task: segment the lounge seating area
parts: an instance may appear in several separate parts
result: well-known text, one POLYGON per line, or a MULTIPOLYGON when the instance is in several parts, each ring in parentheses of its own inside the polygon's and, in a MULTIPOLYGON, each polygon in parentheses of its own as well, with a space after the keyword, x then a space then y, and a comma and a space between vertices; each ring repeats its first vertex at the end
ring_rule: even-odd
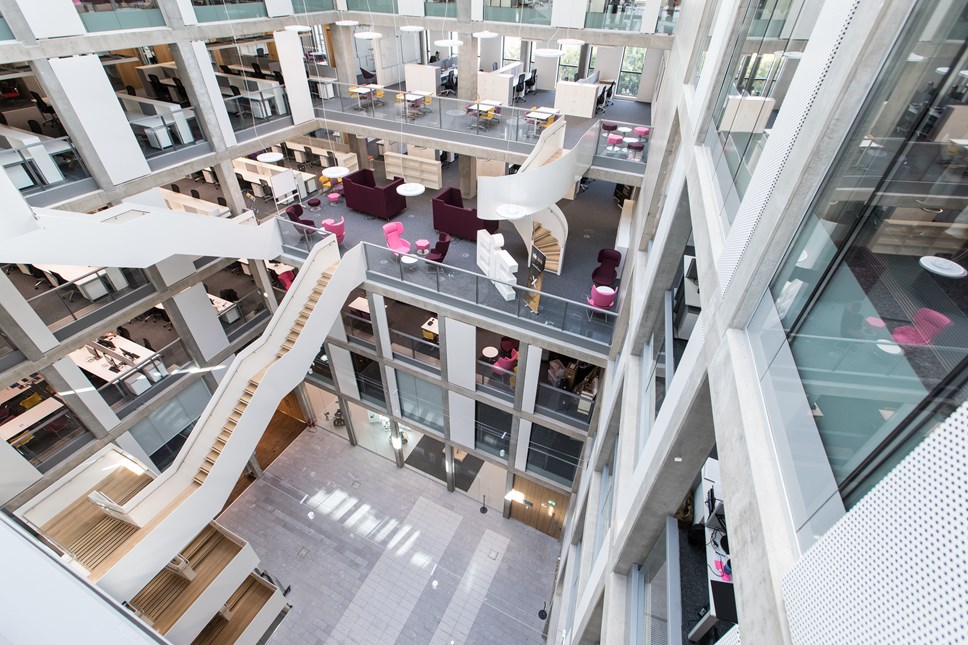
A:
POLYGON ((404 178, 398 178, 383 186, 377 186, 373 171, 369 169, 362 169, 343 177, 343 194, 347 205, 350 209, 387 220, 401 212, 407 207, 406 198, 396 192, 396 188, 404 183, 404 178))
POLYGON ((493 234, 497 232, 499 225, 498 221, 490 220, 486 221, 477 218, 477 208, 464 208, 460 188, 448 187, 436 194, 432 201, 434 228, 438 231, 469 240, 476 240, 478 230, 484 229, 493 234))

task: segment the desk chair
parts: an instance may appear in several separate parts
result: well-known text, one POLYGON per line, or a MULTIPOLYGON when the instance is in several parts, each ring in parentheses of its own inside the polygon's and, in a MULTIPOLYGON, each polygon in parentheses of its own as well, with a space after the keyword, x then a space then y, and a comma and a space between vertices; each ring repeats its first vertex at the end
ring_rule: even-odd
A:
POLYGON ((148 78, 153 92, 158 99, 170 102, 172 101, 172 99, 169 91, 165 85, 161 83, 158 76, 154 74, 148 74, 148 78))
POLYGON ((284 77, 280 71, 273 71, 273 79, 281 85, 285 85, 284 77))
POLYGON ((229 206, 228 205, 226 199, 223 197, 217 197, 217 201, 218 205, 225 207, 229 206))
POLYGON ((450 70, 442 83, 442 90, 440 94, 442 96, 449 94, 456 95, 457 88, 457 84, 455 79, 453 70, 450 70))
POLYGON ((178 185, 173 183, 169 187, 171 191, 177 193, 181 193, 180 188, 178 185))
POLYGON ((174 82, 179 104, 182 107, 189 107, 191 103, 188 97, 187 91, 178 77, 173 77, 172 80, 174 82))
POLYGON ((34 100, 38 109, 44 118, 44 123, 55 122, 58 120, 55 110, 43 100, 43 99, 37 92, 31 91, 30 94, 34 100))
POLYGON ((491 71, 495 71, 497 70, 499 66, 497 62, 492 62, 492 67, 491 71))
POLYGON ((136 89, 131 85, 126 85, 125 88, 127 93, 132 96, 137 96, 136 91, 136 89))
POLYGON ((8 124, 7 120, 5 116, 1 111, 0 113, 0 124, 4 125, 8 125, 8 124))
POLYGON ((227 65, 225 64, 220 64, 219 67, 223 73, 233 75, 236 73, 227 65))
POLYGON ((156 351, 152 346, 148 339, 144 337, 142 339, 142 345, 147 349, 152 352, 156 351))
POLYGON ((514 97, 513 102, 522 102, 525 100, 526 86, 525 73, 520 73, 518 79, 518 80, 514 88, 514 97))
POLYGON ((265 74, 258 63, 252 62, 251 64, 255 77, 259 79, 266 79, 265 74))
MULTIPOLYGON (((237 107, 236 114, 241 118, 251 118, 252 115, 248 101, 243 98, 237 98, 235 101, 237 107)), ((241 97, 241 92, 237 86, 233 85, 232 84, 231 89, 233 97, 241 97)))
POLYGON ((201 199, 199 191, 195 190, 196 189, 191 189, 190 192, 191 197, 195 198, 196 199, 201 199))
POLYGON ((41 284, 47 283, 49 282, 47 276, 44 272, 37 268, 32 265, 27 265, 30 271, 31 276, 36 279, 34 286, 34 290, 39 290, 41 284))
POLYGON ((239 296, 235 290, 230 288, 225 288, 227 289, 222 289, 219 293, 219 297, 227 301, 231 302, 235 302, 239 300, 239 296))
POLYGON ((125 327, 119 326, 116 331, 118 336, 128 340, 132 340, 130 333, 125 327))
POLYGON ((529 94, 536 93, 536 85, 537 69, 533 68, 529 77, 525 80, 525 84, 526 88, 525 95, 529 94))
POLYGON ((28 126, 30 130, 36 134, 40 135, 44 135, 41 125, 35 120, 32 119, 27 121, 28 126))
POLYGON ((365 82, 367 83, 376 79, 375 73, 369 71, 364 69, 365 68, 360 67, 361 74, 365 82))

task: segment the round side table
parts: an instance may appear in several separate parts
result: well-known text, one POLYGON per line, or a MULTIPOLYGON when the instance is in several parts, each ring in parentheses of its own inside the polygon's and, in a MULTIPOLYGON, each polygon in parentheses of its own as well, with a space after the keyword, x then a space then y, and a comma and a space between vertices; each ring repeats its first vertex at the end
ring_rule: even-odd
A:
POLYGON ((332 192, 327 194, 327 198, 330 204, 334 205, 340 201, 341 194, 337 192, 332 192))
POLYGON ((490 361, 492 361, 497 358, 499 352, 497 348, 492 346, 488 346, 482 349, 482 356, 490 361))

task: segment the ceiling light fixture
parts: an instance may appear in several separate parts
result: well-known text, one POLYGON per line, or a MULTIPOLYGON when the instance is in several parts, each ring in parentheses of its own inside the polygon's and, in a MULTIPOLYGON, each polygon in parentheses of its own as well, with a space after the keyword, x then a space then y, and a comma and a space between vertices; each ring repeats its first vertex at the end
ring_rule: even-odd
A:
POLYGON ((534 55, 537 57, 554 58, 558 58, 564 55, 563 50, 555 48, 538 48, 534 50, 534 55))
POLYGON ((311 27, 304 25, 290 25, 283 28, 287 31, 290 31, 300 33, 306 33, 312 31, 311 27))
POLYGON ((344 19, 346 20, 340 20, 335 22, 334 25, 342 27, 354 27, 360 24, 357 20, 344 19))
POLYGON ((455 39, 442 39, 434 41, 434 45, 438 47, 445 47, 456 48, 461 46, 464 44, 463 41, 455 39))
POLYGON ((582 46, 587 43, 583 40, 575 38, 563 38, 557 40, 558 46, 582 46))
POLYGON ((400 32, 414 33, 418 33, 424 31, 423 27, 416 25, 404 25, 399 28, 400 32))
POLYGON ((482 30, 484 31, 475 32, 472 34, 475 38, 480 39, 490 39, 495 38, 500 35, 496 33, 488 30, 482 30))
POLYGON ((265 163, 275 163, 280 161, 284 159, 284 155, 279 152, 270 152, 272 151, 259 154, 256 158, 259 161, 265 163))
POLYGON ((916 53, 910 53, 907 58, 907 62, 920 62, 924 60, 924 56, 920 55, 916 53))
POLYGON ((354 33, 354 38, 361 40, 377 40, 382 39, 383 35, 378 32, 368 31, 362 31, 354 33))

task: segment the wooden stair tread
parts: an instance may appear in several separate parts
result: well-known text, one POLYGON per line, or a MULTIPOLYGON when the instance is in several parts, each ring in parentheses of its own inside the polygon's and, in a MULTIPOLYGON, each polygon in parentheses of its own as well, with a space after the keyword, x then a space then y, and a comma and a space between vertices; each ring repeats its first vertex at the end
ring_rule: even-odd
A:
POLYGON ((100 522, 87 532, 68 546, 68 550, 83 566, 89 570, 93 569, 137 531, 138 527, 108 516, 103 516, 100 522))

